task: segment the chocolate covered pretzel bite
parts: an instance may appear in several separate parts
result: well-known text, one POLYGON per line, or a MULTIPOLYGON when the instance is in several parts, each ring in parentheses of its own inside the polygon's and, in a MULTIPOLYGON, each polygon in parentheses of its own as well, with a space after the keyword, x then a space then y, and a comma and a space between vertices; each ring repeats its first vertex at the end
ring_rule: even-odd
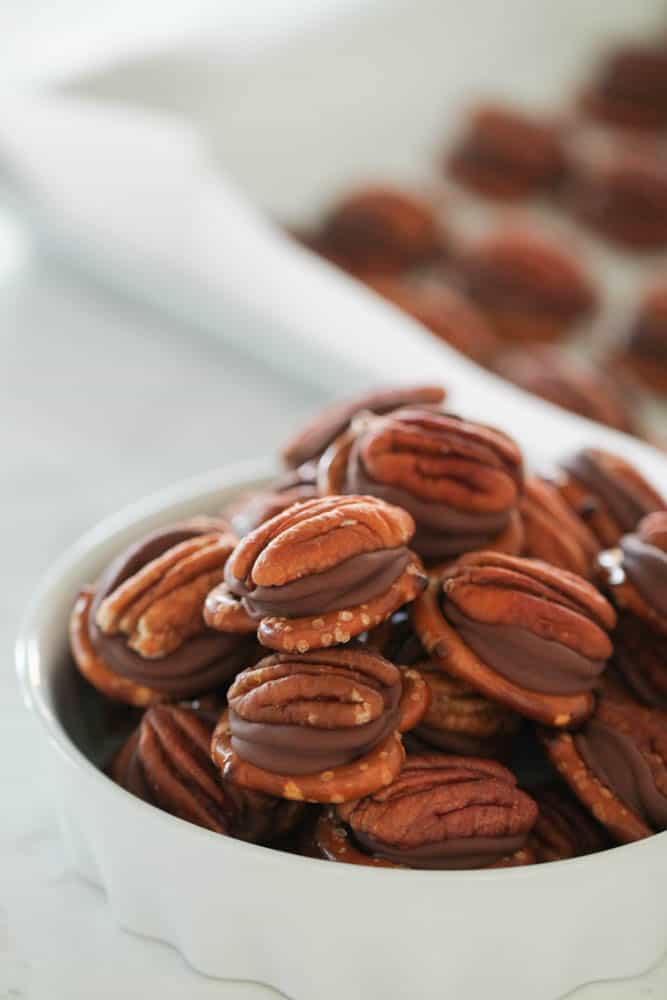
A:
POLYGON ((393 781, 405 758, 399 733, 415 725, 426 709, 429 698, 423 681, 414 674, 406 679, 398 667, 373 652, 359 648, 337 648, 293 655, 281 654, 270 656, 238 676, 228 692, 228 711, 222 716, 213 735, 211 749, 213 759, 225 777, 240 786, 297 801, 336 803, 368 794, 393 781))
POLYGON ((451 415, 418 408, 404 408, 381 417, 361 417, 326 450, 319 462, 318 483, 322 494, 366 492, 410 511, 417 528, 412 545, 416 552, 431 563, 452 558, 463 552, 480 548, 519 553, 523 539, 517 506, 523 483, 522 457, 518 448, 512 439, 496 429, 451 415))
POLYGON ((569 505, 587 524, 596 536, 602 546, 614 546, 623 535, 633 531, 645 515, 667 507, 667 503, 632 464, 618 455, 596 448, 588 448, 580 451, 559 463, 561 475, 557 482, 561 495, 569 505))
POLYGON ((605 599, 585 579, 538 561, 488 552, 464 555, 444 574, 441 584, 435 579, 415 604, 412 618, 423 645, 447 673, 454 674, 489 698, 501 702, 522 715, 555 727, 566 727, 582 721, 592 713, 594 704, 592 691, 613 650, 608 634, 616 622, 615 612, 605 599))
POLYGON ((667 829, 667 713, 602 697, 598 702, 595 714, 581 731, 574 733, 560 733, 546 732, 542 734, 548 755, 562 776, 580 800, 618 843, 635 841, 667 829))
POLYGON ((404 741, 415 752, 425 752, 433 748, 452 754, 501 759, 508 757, 520 724, 519 716, 503 705, 488 699, 458 678, 444 673, 439 664, 430 658, 413 629, 407 610, 403 609, 368 635, 367 645, 376 649, 392 662, 418 674, 425 683, 430 697, 426 711, 404 741))
POLYGON ((224 578, 224 566, 237 541, 223 520, 201 517, 158 530, 126 549, 108 566, 94 587, 85 587, 77 599, 70 620, 70 644, 77 668, 102 694, 141 707, 164 700, 194 696, 219 687, 252 661, 257 645, 247 636, 229 633, 224 636, 207 627, 202 614, 207 593, 224 578))
POLYGON ((301 653, 344 643, 389 617, 397 608, 414 599, 427 582, 418 558, 407 548, 415 529, 410 514, 371 496, 345 496, 306 501, 279 514, 246 536, 233 551, 225 570, 225 583, 213 589, 206 599, 204 618, 213 629, 236 631, 243 626, 249 631, 256 629, 260 643, 278 651, 301 653))

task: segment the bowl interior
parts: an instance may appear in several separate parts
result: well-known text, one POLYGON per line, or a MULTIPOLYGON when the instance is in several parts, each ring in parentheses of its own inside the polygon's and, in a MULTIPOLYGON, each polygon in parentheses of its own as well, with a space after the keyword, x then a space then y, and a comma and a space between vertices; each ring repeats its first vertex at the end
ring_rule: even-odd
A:
MULTIPOLYGON (((104 770, 141 715, 139 710, 111 702, 100 695, 77 673, 69 653, 67 626, 70 611, 77 592, 85 584, 91 582, 118 551, 157 526, 199 513, 219 513, 229 501, 266 483, 275 470, 266 462, 241 465, 207 474, 177 485, 120 512, 84 536, 54 568, 40 589, 26 617, 17 645, 18 667, 27 701, 47 728, 54 747, 79 766, 91 766, 104 770)), ((517 744, 515 757, 510 763, 521 783, 528 788, 549 778, 554 773, 528 728, 524 727, 517 744)))

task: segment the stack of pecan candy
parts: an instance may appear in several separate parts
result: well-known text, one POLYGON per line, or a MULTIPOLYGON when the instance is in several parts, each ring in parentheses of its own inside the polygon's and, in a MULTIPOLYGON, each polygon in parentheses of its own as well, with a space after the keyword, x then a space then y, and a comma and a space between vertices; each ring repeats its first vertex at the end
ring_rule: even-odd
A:
POLYGON ((442 869, 509 867, 579 856, 667 828, 667 514, 663 500, 637 470, 615 455, 589 450, 565 461, 557 478, 526 477, 517 443, 498 429, 443 411, 444 389, 427 385, 377 391, 326 410, 283 449, 285 472, 262 492, 244 496, 222 515, 196 518, 159 529, 121 553, 75 603, 70 622, 71 649, 81 674, 100 694, 144 712, 107 766, 111 777, 130 792, 176 816, 218 833, 325 860, 373 866, 442 869))

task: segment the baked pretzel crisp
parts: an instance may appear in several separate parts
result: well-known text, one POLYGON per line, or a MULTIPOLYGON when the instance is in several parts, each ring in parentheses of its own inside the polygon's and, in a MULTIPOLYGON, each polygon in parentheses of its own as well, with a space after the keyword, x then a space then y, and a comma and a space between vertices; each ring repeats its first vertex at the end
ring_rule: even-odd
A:
POLYGON ((667 828, 667 713, 623 701, 612 700, 602 697, 599 702, 593 721, 578 734, 542 731, 540 735, 550 759, 577 797, 618 843, 629 843, 649 836, 656 830, 667 828), (616 778, 617 761, 605 761, 607 780, 603 780, 600 772, 596 773, 578 741, 581 737, 590 738, 591 724, 601 725, 617 739, 632 748, 616 778), (656 796, 663 817, 659 820, 648 815, 641 800, 646 801, 647 795, 656 796), (626 799, 611 787, 615 780, 632 782, 634 786, 626 784, 626 799))
POLYGON ((507 753, 519 728, 520 720, 518 715, 501 704, 491 701, 456 677, 446 675, 435 662, 428 660, 418 663, 413 670, 422 676, 430 694, 430 702, 414 734, 420 740, 446 752, 503 759, 507 753))
POLYGON ((372 789, 389 783, 398 772, 405 756, 399 733, 395 732, 362 759, 351 764, 328 770, 315 775, 300 775, 296 777, 270 772, 241 760, 231 748, 228 716, 225 712, 213 734, 211 751, 214 762, 228 779, 244 789, 251 789, 293 801, 319 803, 337 803, 366 794, 372 789))
POLYGON ((419 721, 428 704, 428 691, 415 673, 403 678, 401 670, 377 654, 361 649, 345 648, 291 656, 284 653, 270 656, 238 675, 228 693, 229 710, 221 719, 212 738, 212 756, 225 775, 239 785, 298 801, 339 802, 366 793, 357 789, 379 788, 394 777, 404 757, 399 734, 419 721))
POLYGON ((584 579, 534 560, 521 559, 494 553, 471 553, 461 558, 445 576, 441 588, 435 580, 415 604, 413 615, 414 626, 425 648, 445 672, 455 675, 491 699, 502 703, 520 714, 552 726, 563 727, 582 721, 594 710, 591 690, 596 670, 598 674, 613 651, 607 633, 616 623, 612 607, 584 579), (504 641, 517 652, 507 654, 510 673, 501 673, 474 652, 460 634, 462 626, 478 631, 502 653, 504 641), (547 669, 539 656, 525 656, 531 666, 522 682, 511 678, 512 667, 523 645, 527 650, 535 647, 535 640, 547 644, 536 647, 556 659, 547 669), (559 645, 566 647, 562 655, 568 663, 575 655, 577 668, 585 674, 580 680, 567 676, 567 693, 558 693, 559 645), (457 619, 456 626, 448 620, 447 614, 457 619))
POLYGON ((303 653, 344 643, 389 617, 397 608, 414 599, 427 583, 419 559, 405 548, 415 529, 410 514, 373 497, 348 496, 306 501, 279 514, 246 536, 233 551, 225 571, 226 583, 209 593, 203 615, 208 625, 221 631, 249 631, 253 621, 260 643, 278 651, 303 653), (294 612, 271 614, 272 601, 281 601, 282 587, 296 584, 307 589, 308 613, 298 613, 303 605, 300 598, 293 603, 294 612), (366 560, 359 558, 372 556, 395 561, 396 568, 393 580, 391 565, 380 583, 369 585, 364 577, 366 560), (350 570, 350 578, 333 582, 332 571, 345 575, 350 570), (356 593, 364 596, 355 601, 356 593))
POLYGON ((115 673, 96 652, 91 643, 88 626, 90 610, 95 593, 94 587, 85 587, 78 595, 71 614, 69 624, 70 649, 80 672, 90 684, 107 697, 124 702, 139 708, 143 708, 164 700, 166 695, 115 673))

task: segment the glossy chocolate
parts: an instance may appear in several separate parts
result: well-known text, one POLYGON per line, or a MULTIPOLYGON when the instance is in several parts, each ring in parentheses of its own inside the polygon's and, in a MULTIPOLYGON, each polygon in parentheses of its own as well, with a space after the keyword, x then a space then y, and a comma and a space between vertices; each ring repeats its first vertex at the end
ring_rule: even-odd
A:
POLYGON ((415 551, 426 558, 440 558, 482 548, 493 541, 507 526, 511 515, 510 511, 483 513, 466 512, 442 503, 432 503, 421 500, 404 489, 377 482, 367 475, 354 447, 351 453, 347 471, 346 492, 353 493, 371 494, 408 511, 414 518, 417 528, 412 544, 415 551))
POLYGON ((249 589, 230 572, 226 573, 226 581, 231 591, 242 599, 246 611, 254 618, 269 616, 300 618, 359 606, 385 593, 396 579, 402 574, 410 558, 409 550, 404 545, 396 548, 364 553, 354 556, 329 569, 308 575, 280 586, 260 586, 249 589))
POLYGON ((492 625, 474 621, 465 615, 449 601, 443 603, 443 612, 448 621, 452 624, 468 647, 485 663, 512 683, 531 691, 552 694, 573 694, 591 690, 605 666, 605 661, 593 661, 560 643, 545 639, 526 629, 511 625, 492 625))
POLYGON ((586 764, 596 777, 614 793, 619 800, 650 826, 657 830, 667 829, 667 798, 657 787, 650 766, 631 738, 594 719, 589 722, 583 731, 574 735, 575 746, 586 764))
POLYGON ((413 868, 450 870, 483 868, 491 865, 505 857, 513 854, 523 846, 527 839, 527 833, 513 836, 453 838, 404 849, 388 844, 362 833, 354 831, 353 837, 367 853, 413 868))
POLYGON ((648 605, 660 615, 667 616, 667 552, 644 541, 635 534, 630 534, 623 537, 619 543, 623 554, 622 567, 627 577, 637 589, 648 605))
POLYGON ((247 722, 230 708, 229 719, 232 748, 242 760, 273 773, 293 775, 313 774, 347 764, 366 754, 397 728, 401 689, 398 684, 384 692, 385 710, 380 717, 362 725, 333 729, 317 728, 313 726, 287 725, 247 722))

